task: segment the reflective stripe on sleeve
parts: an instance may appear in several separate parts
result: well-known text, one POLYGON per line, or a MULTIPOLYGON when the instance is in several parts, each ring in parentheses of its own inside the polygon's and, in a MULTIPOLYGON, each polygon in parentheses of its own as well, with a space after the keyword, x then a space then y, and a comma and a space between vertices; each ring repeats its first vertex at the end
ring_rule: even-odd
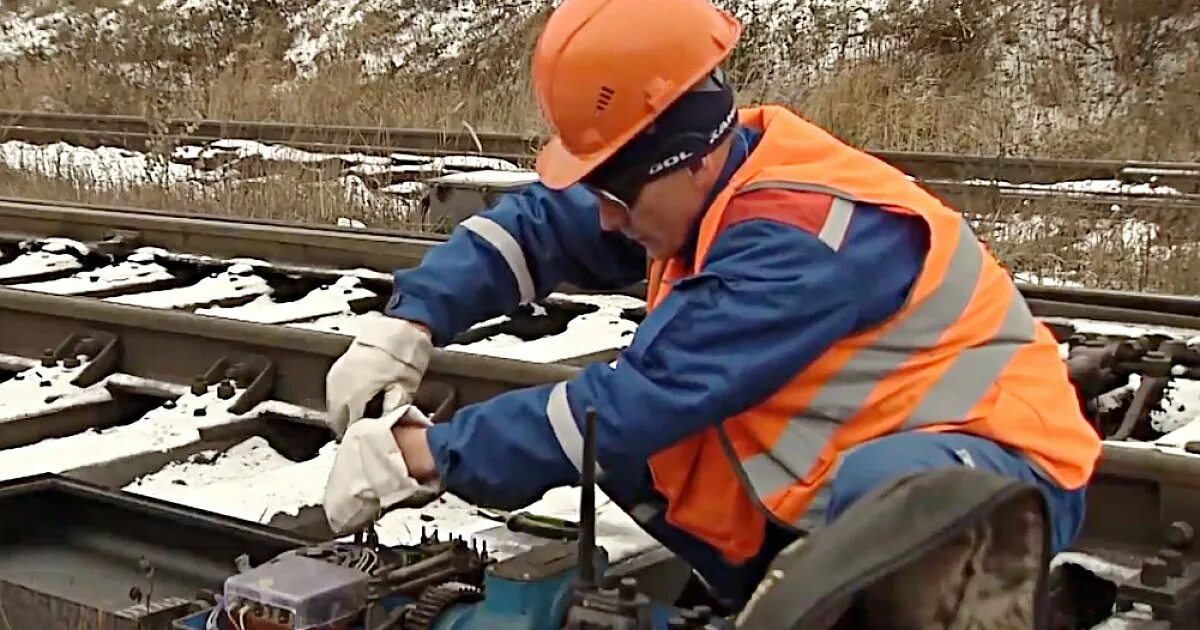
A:
POLYGON ((516 281, 520 297, 520 302, 524 304, 532 301, 535 296, 533 280, 526 259, 520 246, 516 239, 501 226, 490 219, 477 215, 473 215, 460 223, 460 225, 481 237, 500 253, 507 263, 516 281))
MULTIPOLYGON (((571 462, 577 471, 582 471, 583 465, 583 436, 570 408, 567 398, 566 382, 560 382, 552 388, 547 402, 546 415, 551 428, 555 435, 564 454, 571 462)), ((603 470, 598 461, 595 468, 597 476, 601 475, 603 470)))

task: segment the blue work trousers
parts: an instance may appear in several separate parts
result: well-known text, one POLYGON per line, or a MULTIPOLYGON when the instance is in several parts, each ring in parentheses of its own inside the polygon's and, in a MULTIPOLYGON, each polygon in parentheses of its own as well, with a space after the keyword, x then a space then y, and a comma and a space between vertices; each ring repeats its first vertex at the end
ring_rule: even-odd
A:
MULTIPOLYGON (((1018 454, 987 439, 959 433, 904 433, 884 437, 862 444, 844 457, 831 486, 832 497, 827 513, 827 522, 831 523, 852 503, 877 486, 904 475, 947 467, 966 465, 1022 480, 1040 487, 1048 500, 1052 553, 1064 550, 1077 535, 1084 517, 1085 489, 1066 491, 1045 480, 1018 454)), ((646 531, 692 566, 722 603, 733 609, 740 609, 749 598, 775 556, 797 538, 795 534, 769 522, 764 543, 760 553, 742 565, 730 565, 716 549, 666 522, 661 508, 654 517, 640 522, 646 531)), ((646 470, 638 480, 610 478, 603 489, 617 504, 631 512, 636 505, 663 505, 663 499, 654 490, 646 470)))

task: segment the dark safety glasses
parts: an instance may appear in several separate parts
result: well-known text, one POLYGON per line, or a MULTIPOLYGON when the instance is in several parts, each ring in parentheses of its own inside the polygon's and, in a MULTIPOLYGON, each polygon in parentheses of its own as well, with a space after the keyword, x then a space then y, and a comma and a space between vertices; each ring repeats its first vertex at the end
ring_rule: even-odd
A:
POLYGON ((608 200, 621 208, 627 215, 631 209, 631 205, 616 195, 602 188, 589 184, 584 185, 597 197, 608 200))
POLYGON ((636 192, 629 194, 627 191, 624 195, 612 192, 606 188, 584 181, 583 185, 597 197, 608 200, 617 205, 628 214, 637 199, 637 193, 642 191, 640 186, 636 192))

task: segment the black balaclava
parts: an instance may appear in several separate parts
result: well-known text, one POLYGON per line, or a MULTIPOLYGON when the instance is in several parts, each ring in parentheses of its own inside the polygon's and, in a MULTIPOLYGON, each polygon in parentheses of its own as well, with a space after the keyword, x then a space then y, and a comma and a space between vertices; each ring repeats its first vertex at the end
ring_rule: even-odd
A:
POLYGON ((717 69, 695 85, 673 103, 649 125, 612 156, 583 179, 583 183, 603 190, 632 206, 643 186, 650 181, 698 161, 714 149, 735 126, 737 113, 732 86, 724 80, 723 74, 717 69))

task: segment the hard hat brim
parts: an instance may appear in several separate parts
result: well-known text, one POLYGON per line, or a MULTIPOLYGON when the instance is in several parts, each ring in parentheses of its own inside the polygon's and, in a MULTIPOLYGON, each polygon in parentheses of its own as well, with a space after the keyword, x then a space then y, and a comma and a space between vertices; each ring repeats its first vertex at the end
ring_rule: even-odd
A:
POLYGON ((551 189, 563 189, 577 183, 614 153, 619 146, 607 148, 591 155, 586 159, 580 159, 566 148, 557 135, 551 137, 543 146, 538 153, 535 165, 535 169, 542 184, 551 189))

